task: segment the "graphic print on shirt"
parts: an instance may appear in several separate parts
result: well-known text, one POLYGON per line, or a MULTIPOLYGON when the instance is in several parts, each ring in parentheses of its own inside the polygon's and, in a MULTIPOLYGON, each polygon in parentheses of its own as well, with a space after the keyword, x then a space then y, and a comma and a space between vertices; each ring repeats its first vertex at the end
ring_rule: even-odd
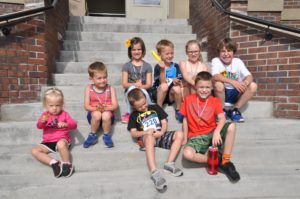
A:
POLYGON ((137 122, 141 125, 141 129, 142 127, 143 131, 145 131, 152 128, 156 130, 157 131, 161 130, 161 125, 157 114, 156 111, 152 110, 151 111, 147 111, 138 115, 137 120, 137 122))
POLYGON ((59 122, 57 118, 55 118, 55 119, 48 123, 47 124, 46 126, 52 128, 58 128, 58 124, 59 122))
MULTIPOLYGON (((226 68, 227 69, 220 73, 223 75, 223 76, 232 80, 238 80, 238 78, 239 78, 237 73, 235 73, 232 71, 229 71, 229 66, 226 68)), ((232 70, 232 66, 230 66, 230 69, 232 70)))

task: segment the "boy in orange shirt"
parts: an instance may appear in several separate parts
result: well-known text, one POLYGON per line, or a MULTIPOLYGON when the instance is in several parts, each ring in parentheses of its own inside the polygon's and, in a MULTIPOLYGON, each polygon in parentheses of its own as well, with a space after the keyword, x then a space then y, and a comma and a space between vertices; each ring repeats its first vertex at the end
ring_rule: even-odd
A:
POLYGON ((204 71, 197 74, 195 82, 196 93, 187 96, 181 106, 180 111, 184 116, 183 124, 184 138, 183 144, 185 144, 185 147, 183 151, 183 157, 190 161, 201 163, 207 163, 208 158, 207 151, 210 145, 218 146, 219 150, 219 159, 223 159, 219 163, 219 171, 225 174, 231 182, 236 182, 240 180, 240 177, 233 164, 230 159, 235 137, 235 123, 225 123, 226 121, 220 99, 212 96, 211 93, 213 87, 212 84, 212 75, 208 72, 204 71), (216 117, 218 117, 218 123, 216 123, 216 117))

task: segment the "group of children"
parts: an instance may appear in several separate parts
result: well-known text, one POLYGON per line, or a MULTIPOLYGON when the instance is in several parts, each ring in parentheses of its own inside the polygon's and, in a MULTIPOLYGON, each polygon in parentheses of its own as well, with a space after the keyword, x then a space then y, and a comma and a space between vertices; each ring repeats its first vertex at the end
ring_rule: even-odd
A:
MULTIPOLYGON (((165 40, 159 41, 156 46, 157 52, 161 59, 154 68, 154 82, 152 86, 152 66, 142 59, 146 53, 145 44, 141 38, 135 37, 125 42, 127 43, 129 62, 125 63, 122 69, 122 84, 125 90, 127 111, 122 117, 122 123, 128 123, 127 128, 132 137, 136 139, 141 148, 145 150, 147 163, 151 178, 158 190, 166 189, 167 185, 162 173, 157 169, 155 158, 155 147, 158 147, 171 150, 163 168, 174 176, 183 176, 183 171, 174 164, 183 144, 183 157, 190 161, 200 163, 207 163, 207 153, 209 145, 218 146, 219 150, 219 170, 225 174, 232 182, 236 182, 241 178, 230 160, 235 137, 235 122, 243 122, 244 120, 239 110, 256 92, 257 86, 253 81, 253 77, 244 64, 239 58, 234 58, 234 54, 237 50, 234 42, 228 38, 221 40, 217 48, 220 56, 212 60, 211 74, 208 71, 208 67, 202 61, 200 44, 195 40, 188 41, 185 49, 189 60, 181 61, 179 65, 173 62, 174 54, 174 45, 171 41, 165 40), (163 108, 164 104, 172 105, 175 101, 175 116, 178 121, 183 123, 182 130, 168 130, 168 116, 163 108), (233 122, 226 121, 226 118, 232 120, 233 122)), ((52 166, 55 177, 72 175, 74 170, 69 158, 69 149, 70 143, 69 131, 76 128, 76 122, 63 109, 63 93, 57 88, 47 90, 44 96, 44 106, 47 111, 42 114, 37 123, 37 127, 43 130, 43 142, 32 149, 32 155, 41 162, 52 166), (59 151, 62 162, 52 158, 49 153, 59 151)), ((92 83, 85 88, 84 108, 88 111, 87 118, 91 126, 91 131, 82 145, 87 148, 96 143, 98 139, 96 132, 101 124, 104 144, 108 147, 114 147, 110 132, 110 128, 114 121, 114 113, 118 108, 118 104, 115 89, 107 83, 107 69, 102 62, 95 62, 89 66, 88 71, 92 83)))

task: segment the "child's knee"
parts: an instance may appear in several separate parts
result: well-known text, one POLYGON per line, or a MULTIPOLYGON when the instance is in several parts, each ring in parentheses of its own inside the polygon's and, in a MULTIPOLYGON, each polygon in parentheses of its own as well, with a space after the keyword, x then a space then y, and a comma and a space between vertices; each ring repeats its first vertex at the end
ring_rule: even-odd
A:
POLYGON ((39 149, 35 147, 31 149, 31 152, 32 156, 36 157, 39 152, 39 149))
POLYGON ((236 123, 232 123, 228 126, 227 133, 235 133, 236 127, 236 123))
POLYGON ((225 92, 225 88, 224 83, 220 82, 215 82, 214 85, 214 89, 218 92, 225 92))
POLYGON ((251 82, 248 88, 249 88, 251 92, 255 93, 257 90, 257 84, 255 82, 251 82))
POLYGON ((144 142, 145 146, 152 145, 150 146, 154 146, 155 142, 155 138, 151 135, 145 135, 144 138, 144 142))
POLYGON ((62 139, 58 141, 56 146, 58 151, 62 149, 64 149, 68 148, 68 142, 64 139, 62 139))
POLYGON ((181 87, 177 86, 173 86, 172 89, 173 93, 177 95, 180 95, 181 97, 181 87))
POLYGON ((184 138, 183 133, 182 131, 176 131, 174 137, 174 141, 177 140, 181 141, 182 142, 184 138))
POLYGON ((159 85, 158 90, 160 90, 162 92, 167 92, 168 90, 168 85, 165 83, 163 83, 159 85))
POLYGON ((187 159, 191 159, 194 155, 195 153, 195 151, 190 148, 192 147, 185 147, 183 151, 183 157, 187 159))
POLYGON ((112 114, 109 112, 104 112, 102 115, 102 122, 111 122, 112 114))
POLYGON ((93 120, 97 120, 97 121, 101 120, 102 116, 101 112, 97 111, 93 111, 95 112, 92 112, 92 118, 93 120))

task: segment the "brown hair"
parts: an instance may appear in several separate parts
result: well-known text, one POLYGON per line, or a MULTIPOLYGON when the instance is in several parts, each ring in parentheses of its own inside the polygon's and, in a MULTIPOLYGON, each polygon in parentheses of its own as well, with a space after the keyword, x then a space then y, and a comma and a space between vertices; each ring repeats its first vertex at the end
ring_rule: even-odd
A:
POLYGON ((217 51, 219 54, 224 47, 228 50, 230 50, 234 52, 235 54, 237 50, 237 48, 236 43, 230 38, 225 38, 221 40, 220 40, 217 46, 217 51))
POLYGON ((164 39, 160 40, 156 45, 156 48, 158 53, 162 53, 161 52, 164 47, 169 47, 174 49, 174 45, 171 41, 164 39))
POLYGON ((144 42, 141 38, 137 37, 135 37, 131 39, 130 42, 130 46, 128 48, 128 56, 131 60, 132 59, 132 55, 131 53, 133 46, 140 43, 141 44, 142 52, 142 56, 144 57, 146 53, 146 48, 144 42))
POLYGON ((50 98, 54 99, 54 98, 58 100, 61 100, 62 104, 64 104, 64 97, 63 92, 59 89, 54 87, 52 88, 47 89, 44 93, 43 100, 43 105, 45 108, 48 99, 50 98))
POLYGON ((106 73, 107 76, 107 69, 104 63, 100 62, 97 62, 97 61, 89 65, 88 70, 89 76, 92 77, 93 77, 96 72, 99 72, 106 73))
POLYGON ((145 98, 145 96, 141 89, 137 88, 135 88, 129 92, 128 95, 128 100, 131 106, 133 106, 134 102, 139 100, 143 98, 144 96, 145 98))
POLYGON ((195 84, 196 86, 197 82, 202 80, 205 81, 212 81, 212 76, 209 72, 205 71, 201 71, 203 72, 199 72, 196 76, 195 80, 195 84))
POLYGON ((199 42, 200 41, 194 40, 189 40, 186 44, 185 46, 186 54, 188 54, 188 49, 189 45, 194 44, 198 45, 199 49, 199 61, 201 61, 202 63, 203 60, 201 52, 201 46, 199 42))

